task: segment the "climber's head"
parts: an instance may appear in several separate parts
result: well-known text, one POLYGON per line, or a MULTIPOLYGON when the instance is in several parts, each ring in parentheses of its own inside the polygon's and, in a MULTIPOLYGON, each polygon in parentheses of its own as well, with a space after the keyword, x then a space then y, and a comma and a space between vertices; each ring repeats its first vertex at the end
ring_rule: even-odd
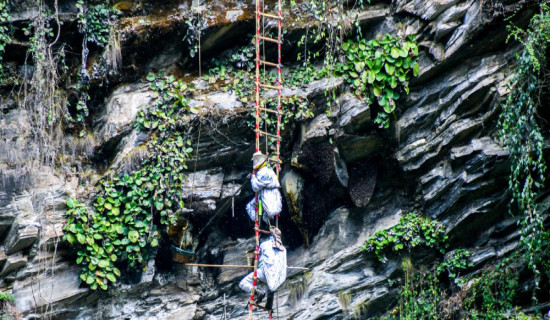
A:
POLYGON ((257 151, 259 152, 254 153, 252 159, 253 165, 253 169, 256 170, 257 170, 266 165, 267 161, 267 156, 261 153, 261 151, 257 151))

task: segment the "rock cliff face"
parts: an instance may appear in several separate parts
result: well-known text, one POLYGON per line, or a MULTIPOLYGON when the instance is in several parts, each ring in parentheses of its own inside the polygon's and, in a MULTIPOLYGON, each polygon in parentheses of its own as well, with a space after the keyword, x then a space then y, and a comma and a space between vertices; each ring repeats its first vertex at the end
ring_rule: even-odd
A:
MULTIPOLYGON (((441 1, 374 1, 358 12, 364 34, 373 37, 381 33, 416 34, 420 47, 420 75, 411 82, 410 94, 399 100, 395 119, 387 131, 374 126, 371 107, 346 90, 342 78, 316 80, 296 93, 316 103, 316 109, 324 110, 324 89, 335 89, 338 95, 330 114, 318 111, 313 119, 287 128, 284 139, 282 182, 286 207, 281 220, 290 265, 310 267, 308 272, 293 271, 275 299, 280 319, 368 319, 389 309, 397 299, 397 286, 386 281, 399 277, 399 257, 390 255, 387 263, 380 263, 374 255, 360 251, 367 236, 396 224, 404 214, 414 210, 444 223, 452 249, 469 248, 472 253, 473 272, 516 248, 519 237, 514 221, 507 213, 507 155, 496 138, 496 122, 511 70, 515 46, 505 44, 506 31, 503 17, 523 5, 514 20, 523 25, 532 14, 529 2, 461 0, 441 1)), ((32 159, 37 150, 22 102, 5 87, 0 104, 0 289, 13 291, 18 309, 28 320, 46 316, 57 319, 220 319, 245 317, 246 296, 236 285, 246 271, 185 268, 172 263, 165 243, 148 265, 147 271, 131 274, 108 293, 94 292, 78 285, 77 267, 71 259, 71 248, 60 242, 67 196, 87 198, 100 177, 137 168, 147 153, 142 148, 145 137, 133 127, 137 112, 157 98, 143 79, 147 72, 163 69, 183 75, 206 93, 192 97, 191 103, 208 109, 212 117, 189 130, 196 136, 201 132, 199 157, 191 162, 184 193, 193 201, 188 208, 200 214, 194 223, 197 231, 235 192, 235 216, 227 208, 200 239, 196 260, 208 263, 245 264, 244 252, 252 245, 252 228, 244 214, 244 205, 253 194, 249 188, 238 190, 249 170, 249 158, 253 148, 253 132, 246 124, 249 114, 235 95, 194 77, 195 66, 182 39, 191 2, 122 1, 115 4, 125 13, 119 24, 123 59, 120 76, 92 94, 91 138, 84 142, 66 134, 68 160, 57 166, 38 165, 32 159)), ((252 6, 238 1, 207 1, 209 26, 202 41, 205 61, 238 44, 247 44, 241 39, 253 29, 252 6)), ((60 1, 63 37, 76 37, 75 8, 71 1, 60 1)), ((22 25, 36 15, 31 1, 15 1, 11 9, 14 25, 22 25)), ((15 56, 29 45, 16 39, 8 46, 7 61, 20 68, 22 60, 15 56)), ((296 39, 304 30, 300 24, 291 27, 287 39, 296 39)), ((286 42, 286 60, 294 56, 294 43, 286 42)), ((434 257, 428 252, 414 253, 427 264, 434 257)))

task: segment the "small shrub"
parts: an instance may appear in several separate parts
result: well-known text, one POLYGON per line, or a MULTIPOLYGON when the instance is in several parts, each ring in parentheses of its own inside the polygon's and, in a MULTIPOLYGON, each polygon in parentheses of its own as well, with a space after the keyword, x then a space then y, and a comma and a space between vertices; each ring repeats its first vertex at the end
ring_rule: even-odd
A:
POLYGON ((409 90, 408 84, 411 70, 413 75, 417 76, 419 71, 418 58, 418 47, 414 41, 415 37, 410 35, 407 39, 400 39, 387 33, 382 40, 366 40, 362 38, 358 41, 348 40, 342 44, 343 55, 345 56, 345 64, 339 64, 338 71, 348 80, 358 97, 364 97, 371 103, 376 100, 383 110, 377 114, 375 122, 386 129, 389 125, 389 114, 393 114, 395 109, 395 102, 400 96, 398 92, 401 88, 408 94, 409 90))
POLYGON ((375 234, 367 238, 366 242, 362 249, 368 251, 374 251, 379 260, 385 262, 387 259, 384 253, 390 248, 395 252, 399 251, 405 248, 409 249, 414 247, 421 246, 432 247, 439 246, 441 253, 445 252, 447 237, 443 226, 437 222, 412 212, 401 218, 398 224, 388 229, 379 231, 375 234))

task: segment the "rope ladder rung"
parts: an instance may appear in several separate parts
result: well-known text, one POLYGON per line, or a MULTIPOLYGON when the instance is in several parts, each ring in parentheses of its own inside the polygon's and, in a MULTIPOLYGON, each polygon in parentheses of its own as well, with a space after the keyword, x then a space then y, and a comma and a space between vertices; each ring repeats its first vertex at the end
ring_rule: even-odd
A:
POLYGON ((269 133, 261 130, 257 130, 257 132, 261 135, 262 135, 274 138, 278 140, 279 140, 282 138, 278 135, 269 133))
POLYGON ((282 44, 282 40, 277 39, 269 37, 263 36, 257 36, 258 39, 263 40, 274 43, 281 44, 282 44))
POLYGON ((284 18, 282 16, 278 15, 272 14, 261 12, 259 14, 264 17, 280 20, 284 20, 284 18))
POLYGON ((269 66, 280 68, 282 68, 282 66, 280 64, 272 62, 261 60, 260 59, 260 64, 263 64, 269 66))
POLYGON ((259 83, 260 87, 268 89, 277 90, 282 90, 282 86, 277 86, 266 84, 259 83))
POLYGON ((259 110, 262 111, 275 114, 277 115, 281 115, 283 113, 279 111, 274 109, 271 109, 260 107, 259 110))

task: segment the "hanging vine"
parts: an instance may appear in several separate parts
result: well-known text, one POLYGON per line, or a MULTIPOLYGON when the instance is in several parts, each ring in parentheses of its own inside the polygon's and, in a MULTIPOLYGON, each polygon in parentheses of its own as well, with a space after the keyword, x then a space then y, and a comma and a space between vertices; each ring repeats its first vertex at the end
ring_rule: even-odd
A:
MULTIPOLYGON (((548 270, 549 265, 547 250, 550 244, 548 234, 544 227, 544 219, 536 203, 536 199, 540 191, 544 186, 547 167, 543 154, 545 143, 537 111, 544 105, 540 98, 544 92, 548 93, 548 75, 550 70, 547 65, 546 53, 550 39, 550 7, 542 3, 540 14, 535 15, 531 20, 529 28, 525 30, 513 25, 509 25, 510 38, 517 40, 523 45, 524 49, 521 53, 516 55, 517 63, 516 72, 509 86, 510 93, 503 107, 503 111, 499 118, 500 134, 510 155, 511 169, 509 180, 509 189, 512 193, 511 210, 516 207, 520 214, 519 223, 521 227, 521 243, 527 265, 531 268, 535 276, 535 286, 538 290, 542 270, 548 270)), ((534 292, 533 299, 537 300, 534 292)))
MULTIPOLYGON (((78 18, 78 25, 80 33, 83 35, 82 43, 81 64, 78 74, 76 112, 74 120, 78 123, 83 124, 85 119, 89 114, 88 106, 90 83, 90 79, 104 79, 107 75, 115 73, 121 58, 119 39, 114 29, 117 18, 118 11, 114 8, 109 6, 107 1, 106 3, 88 6, 87 1, 82 0, 78 0, 75 6, 79 9, 78 18), (93 43, 99 47, 105 49, 100 61, 94 63, 92 67, 92 75, 88 70, 88 56, 90 52, 88 47, 88 43, 93 43)), ((85 136, 86 132, 83 128, 80 132, 80 137, 85 136)))
POLYGON ((7 45, 11 39, 10 29, 9 24, 10 18, 8 10, 9 2, 8 0, 0 0, 0 84, 4 81, 6 77, 6 73, 4 65, 2 63, 3 56, 7 45))
POLYGON ((26 35, 30 36, 30 48, 28 52, 31 59, 27 59, 24 68, 32 70, 32 79, 23 83, 23 103, 28 115, 33 137, 38 146, 34 151, 33 158, 38 159, 44 164, 53 164, 63 141, 63 133, 62 124, 69 116, 66 103, 66 97, 59 88, 60 73, 67 70, 64 62, 65 58, 65 50, 63 44, 56 46, 61 30, 57 6, 54 15, 42 0, 36 0, 37 16, 24 31, 26 35))
POLYGON ((101 180, 97 187, 98 193, 91 208, 87 208, 83 203, 71 198, 67 200, 67 222, 64 228, 65 233, 63 240, 76 247, 76 263, 82 266, 79 279, 93 290, 99 289, 106 290, 123 274, 119 268, 136 269, 145 268, 152 248, 158 246, 160 235, 158 227, 173 223, 184 208, 182 188, 186 182, 183 172, 187 167, 186 163, 193 150, 190 146, 191 141, 185 139, 181 132, 189 120, 189 112, 196 111, 188 105, 188 89, 186 84, 172 76, 160 77, 151 74, 147 76, 151 89, 158 93, 158 100, 145 110, 139 112, 135 125, 141 131, 148 131, 152 136, 147 143, 149 157, 144 160, 140 169, 125 175, 117 175, 113 178, 101 180))

